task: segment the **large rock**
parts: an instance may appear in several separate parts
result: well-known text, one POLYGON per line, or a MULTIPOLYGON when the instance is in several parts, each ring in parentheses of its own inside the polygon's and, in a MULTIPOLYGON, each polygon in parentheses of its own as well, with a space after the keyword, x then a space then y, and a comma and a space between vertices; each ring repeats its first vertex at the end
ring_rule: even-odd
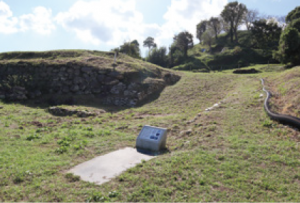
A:
POLYGON ((69 89, 73 92, 78 92, 79 90, 79 86, 78 85, 74 85, 69 89))
POLYGON ((124 77, 121 73, 113 71, 114 72, 111 72, 107 75, 109 76, 120 80, 124 79, 124 77))
POLYGON ((69 93, 70 91, 69 87, 67 86, 65 86, 62 88, 62 92, 65 93, 69 93))
POLYGON ((92 68, 90 67, 82 67, 81 70, 83 72, 89 74, 92 72, 92 68))
POLYGON ((73 83, 76 84, 80 84, 84 83, 85 80, 83 78, 79 77, 75 77, 73 80, 73 83))
POLYGON ((120 82, 121 83, 116 84, 118 85, 113 86, 110 92, 113 94, 118 95, 122 93, 123 93, 126 88, 126 85, 120 82))
POLYGON ((134 91, 138 91, 141 87, 141 85, 134 82, 132 84, 131 82, 128 86, 128 90, 134 91))
POLYGON ((137 95, 137 91, 131 90, 125 90, 124 92, 124 96, 131 96, 132 97, 137 95))

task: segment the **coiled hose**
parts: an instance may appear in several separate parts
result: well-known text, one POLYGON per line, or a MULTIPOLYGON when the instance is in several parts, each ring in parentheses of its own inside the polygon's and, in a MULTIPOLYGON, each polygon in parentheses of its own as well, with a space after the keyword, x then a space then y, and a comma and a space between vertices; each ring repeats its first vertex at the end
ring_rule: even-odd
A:
POLYGON ((298 128, 300 131, 300 118, 299 118, 292 116, 282 114, 278 114, 271 111, 268 103, 271 96, 271 93, 267 90, 266 90, 264 85, 264 81, 262 78, 261 80, 263 88, 263 91, 266 92, 267 96, 264 102, 264 108, 268 115, 272 120, 275 120, 281 123, 285 124, 298 128))

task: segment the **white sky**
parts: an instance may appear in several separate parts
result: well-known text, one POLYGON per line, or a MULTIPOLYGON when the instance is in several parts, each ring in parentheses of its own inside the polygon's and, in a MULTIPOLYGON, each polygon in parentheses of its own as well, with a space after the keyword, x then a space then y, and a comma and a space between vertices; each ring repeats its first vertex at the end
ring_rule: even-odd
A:
MULTIPOLYGON (((111 49, 119 46, 126 41, 137 39, 141 46, 143 56, 146 50, 142 48, 143 41, 149 36, 154 37, 158 46, 170 46, 174 35, 182 31, 186 30, 190 32, 195 36, 196 26, 201 20, 208 19, 213 16, 218 16, 228 2, 228 0, 50 0, 0 0, 0 52, 11 51, 36 51, 60 49, 87 49, 107 51, 111 49)), ((297 6, 297 0, 240 0, 239 2, 246 4, 247 8, 257 9, 262 13, 268 15, 285 15, 297 6)), ((198 43, 197 39, 194 43, 198 43)))

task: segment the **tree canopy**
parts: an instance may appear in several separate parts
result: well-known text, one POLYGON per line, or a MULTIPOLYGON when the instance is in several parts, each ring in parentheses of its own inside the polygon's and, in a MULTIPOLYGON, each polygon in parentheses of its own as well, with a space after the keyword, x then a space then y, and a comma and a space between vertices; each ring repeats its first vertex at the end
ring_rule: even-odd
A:
POLYGON ((152 37, 148 37, 144 40, 143 45, 144 47, 148 47, 150 51, 151 48, 155 48, 157 46, 155 42, 154 43, 154 38, 152 37))
POLYGON ((157 49, 159 48, 154 48, 150 50, 149 55, 148 53, 147 61, 160 66, 165 67, 167 66, 168 60, 167 55, 167 51, 166 47, 160 47, 162 48, 157 49))
POLYGON ((270 21, 272 20, 267 21, 266 19, 262 19, 257 21, 253 22, 253 26, 251 27, 251 31, 253 38, 254 43, 256 47, 263 49, 271 49, 275 47, 277 48, 278 46, 282 28, 278 26, 278 24, 274 21, 270 21))
POLYGON ((222 18, 230 25, 230 30, 231 42, 233 42, 233 36, 235 36, 235 41, 238 42, 238 39, 237 30, 239 26, 243 21, 244 17, 247 12, 248 11, 246 6, 243 4, 236 1, 235 2, 231 2, 227 4, 221 14, 222 18))
POLYGON ((220 34, 223 29, 223 26, 222 19, 221 19, 217 17, 211 17, 209 21, 209 25, 211 29, 214 33, 215 37, 215 39, 218 39, 218 35, 220 34))
POLYGON ((214 36, 213 31, 212 29, 208 29, 203 35, 202 37, 203 39, 203 44, 206 45, 208 45, 211 49, 212 44, 214 40, 213 38, 214 36))
POLYGON ((244 21, 248 31, 250 31, 252 26, 254 22, 258 20, 259 16, 258 18, 259 13, 258 11, 253 9, 249 9, 244 17, 244 21))
POLYGON ((297 7, 293 10, 290 12, 289 13, 286 17, 286 22, 289 23, 296 19, 300 18, 300 6, 297 7))
POLYGON ((198 38, 201 43, 202 41, 202 36, 204 32, 205 32, 207 28, 208 22, 207 20, 205 20, 201 21, 198 25, 197 23, 196 30, 196 34, 197 40, 198 38))
POLYGON ((135 58, 139 58, 141 57, 140 54, 139 44, 137 40, 134 40, 130 42, 124 42, 124 44, 120 46, 119 52, 124 53, 135 58))
POLYGON ((274 55, 274 57, 283 63, 290 63, 293 65, 299 65, 300 63, 300 35, 297 29, 293 28, 288 28, 286 29, 285 29, 281 36, 280 41, 279 50, 274 55))
POLYGON ((289 27, 292 27, 296 29, 300 32, 300 18, 294 20, 290 23, 289 27))
POLYGON ((300 63, 300 7, 296 7, 295 9, 290 12, 289 13, 286 18, 286 22, 288 23, 287 27, 282 33, 280 39, 278 51, 274 53, 274 57, 283 63, 290 63, 293 65, 299 65, 300 63))
POLYGON ((187 53, 188 49, 192 48, 193 46, 193 35, 190 33, 186 31, 182 31, 184 32, 180 32, 177 36, 176 34, 173 39, 174 41, 175 46, 179 48, 184 54, 184 57, 187 58, 187 53))

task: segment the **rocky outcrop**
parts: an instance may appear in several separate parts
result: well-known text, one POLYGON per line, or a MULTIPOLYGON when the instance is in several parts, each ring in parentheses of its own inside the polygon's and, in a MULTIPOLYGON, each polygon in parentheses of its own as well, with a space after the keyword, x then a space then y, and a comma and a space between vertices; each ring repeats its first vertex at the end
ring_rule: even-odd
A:
POLYGON ((133 71, 121 72, 110 68, 104 69, 74 62, 70 62, 63 64, 58 64, 44 63, 36 64, 32 62, 4 63, 0 63, 0 91, 0 99, 5 99, 13 101, 18 100, 34 99, 45 94, 60 95, 92 95, 96 98, 100 99, 103 103, 118 106, 127 106, 131 107, 135 106, 140 102, 156 92, 162 91, 165 86, 175 84, 181 77, 169 71, 157 68, 155 73, 133 71), (4 84, 14 84, 9 86, 4 84))

